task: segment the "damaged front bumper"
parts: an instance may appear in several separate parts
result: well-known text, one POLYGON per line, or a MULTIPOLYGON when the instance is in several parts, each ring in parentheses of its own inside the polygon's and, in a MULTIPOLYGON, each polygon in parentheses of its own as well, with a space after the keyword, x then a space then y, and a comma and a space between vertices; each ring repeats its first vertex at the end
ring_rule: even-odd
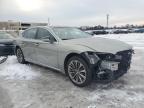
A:
POLYGON ((131 49, 132 50, 121 51, 116 53, 115 55, 111 54, 97 54, 93 53, 95 54, 89 53, 91 54, 86 53, 86 57, 89 63, 89 65, 91 68, 91 69, 93 72, 94 79, 102 80, 106 80, 111 81, 117 79, 123 75, 129 70, 131 62, 132 55, 134 51, 131 49))
POLYGON ((109 61, 102 61, 101 64, 101 69, 107 69, 113 71, 117 71, 118 69, 118 64, 121 62, 109 61))
POLYGON ((128 67, 127 65, 127 69, 125 69, 122 67, 121 66, 122 62, 108 61, 101 61, 100 66, 99 65, 96 71, 96 74, 94 76, 96 77, 93 77, 97 80, 101 80, 108 81, 116 80, 117 79, 126 73, 127 73, 127 72, 129 68, 130 64, 129 65, 128 67))

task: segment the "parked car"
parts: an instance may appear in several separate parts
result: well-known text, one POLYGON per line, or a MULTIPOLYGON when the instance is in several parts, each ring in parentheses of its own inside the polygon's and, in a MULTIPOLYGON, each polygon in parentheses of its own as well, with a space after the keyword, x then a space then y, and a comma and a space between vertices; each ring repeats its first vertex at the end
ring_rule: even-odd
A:
POLYGON ((125 30, 119 29, 120 30, 116 30, 112 33, 117 34, 126 34, 130 33, 129 30, 125 30))
POLYGON ((9 34, 5 32, 0 32, 0 63, 3 63, 7 58, 7 56, 12 55, 14 55, 14 51, 15 47, 13 41, 14 43, 14 38, 9 34))
POLYGON ((87 33, 91 35, 95 35, 92 30, 88 30, 90 31, 84 31, 87 33))
POLYGON ((115 80, 127 72, 130 67, 132 54, 133 52, 132 46, 129 45, 123 42, 116 40, 94 37, 78 29, 69 27, 35 27, 27 29, 23 32, 19 39, 17 39, 15 52, 19 63, 23 63, 30 62, 40 65, 52 68, 65 73, 74 84, 80 87, 86 86, 87 85, 91 83, 93 79, 98 78, 115 80))
POLYGON ((104 30, 95 30, 94 29, 93 34, 99 35, 108 34, 108 32, 104 30))
POLYGON ((135 30, 135 33, 144 33, 144 28, 139 29, 135 30))

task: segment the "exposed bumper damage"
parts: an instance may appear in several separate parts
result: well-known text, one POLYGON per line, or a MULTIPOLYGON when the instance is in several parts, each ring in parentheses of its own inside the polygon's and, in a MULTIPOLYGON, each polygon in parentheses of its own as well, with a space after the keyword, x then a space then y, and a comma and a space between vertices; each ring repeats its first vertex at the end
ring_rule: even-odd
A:
POLYGON ((118 70, 118 66, 120 62, 110 61, 102 61, 100 66, 102 70, 103 69, 107 69, 113 71, 117 71, 118 70))
POLYGON ((86 59, 87 63, 89 63, 89 65, 93 72, 94 79, 99 80, 111 81, 116 79, 120 77, 125 74, 129 70, 131 62, 132 54, 135 52, 131 49, 129 50, 121 51, 116 53, 115 55, 110 53, 98 53, 86 52, 82 54, 86 59))

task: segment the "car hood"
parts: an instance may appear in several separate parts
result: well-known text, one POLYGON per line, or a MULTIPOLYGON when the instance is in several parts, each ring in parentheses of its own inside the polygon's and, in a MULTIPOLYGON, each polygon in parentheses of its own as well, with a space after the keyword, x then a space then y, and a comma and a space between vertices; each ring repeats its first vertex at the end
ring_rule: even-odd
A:
POLYGON ((87 47, 90 49, 95 51, 96 52, 100 52, 111 53, 116 54, 117 52, 127 50, 132 49, 132 46, 123 42, 117 40, 104 38, 96 37, 92 37, 90 38, 85 38, 77 39, 65 40, 64 42, 71 45, 78 45, 82 46, 87 47))
POLYGON ((14 39, 0 39, 0 44, 13 44, 14 43, 14 39))

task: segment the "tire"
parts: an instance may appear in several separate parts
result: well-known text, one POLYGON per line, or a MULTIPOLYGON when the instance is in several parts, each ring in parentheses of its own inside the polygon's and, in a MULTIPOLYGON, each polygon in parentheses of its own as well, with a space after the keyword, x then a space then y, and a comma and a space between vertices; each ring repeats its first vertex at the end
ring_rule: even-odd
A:
POLYGON ((24 58, 24 56, 22 50, 19 48, 16 49, 16 54, 18 62, 22 64, 25 64, 26 62, 24 58))
POLYGON ((66 68, 67 73, 69 78, 72 82, 73 84, 77 86, 82 87, 89 85, 90 85, 90 84, 92 81, 92 72, 85 61, 79 56, 74 56, 70 58, 67 63, 66 68))

